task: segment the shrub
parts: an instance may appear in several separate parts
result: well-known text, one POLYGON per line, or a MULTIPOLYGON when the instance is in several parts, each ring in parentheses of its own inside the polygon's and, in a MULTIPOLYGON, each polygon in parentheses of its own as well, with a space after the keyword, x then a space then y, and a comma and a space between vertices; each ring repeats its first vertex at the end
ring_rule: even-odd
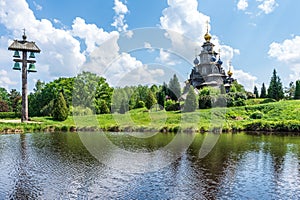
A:
POLYGON ((250 115, 251 120, 252 119, 261 119, 263 117, 263 113, 259 111, 256 111, 254 112, 250 115))
POLYGON ((72 111, 73 115, 77 116, 92 115, 93 113, 93 111, 89 108, 87 107, 85 108, 81 106, 76 106, 78 107, 73 107, 72 111))
POLYGON ((0 117, 1 119, 8 118, 16 118, 21 117, 19 113, 11 112, 0 112, 0 117))
POLYGON ((135 107, 136 108, 144 108, 145 107, 145 103, 142 101, 138 101, 138 102, 135 107))
POLYGON ((180 104, 175 102, 171 100, 169 100, 166 102, 165 109, 167 111, 176 111, 180 110, 180 104))
POLYGON ((260 102, 260 104, 270 103, 275 102, 276 102, 276 100, 271 98, 267 98, 260 102))

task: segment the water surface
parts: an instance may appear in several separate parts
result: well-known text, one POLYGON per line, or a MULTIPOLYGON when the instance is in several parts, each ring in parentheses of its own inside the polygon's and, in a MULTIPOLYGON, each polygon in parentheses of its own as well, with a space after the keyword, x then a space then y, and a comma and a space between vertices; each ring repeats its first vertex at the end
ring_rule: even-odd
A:
MULTIPOLYGON (((222 134, 218 139, 217 143, 209 154, 200 160, 198 154, 206 134, 196 134, 193 142, 187 150, 178 158, 161 169, 142 173, 136 173, 118 169, 123 166, 121 158, 114 163, 117 167, 109 166, 98 160, 92 155, 83 144, 78 133, 54 133, 48 134, 37 133, 33 134, 11 135, 0 135, 0 199, 300 199, 300 136, 255 136, 242 133, 236 134, 222 134)), ((106 133, 107 137, 117 146, 128 151, 137 152, 152 152, 165 146, 175 138, 174 134, 161 133, 149 138, 136 138, 124 133, 106 133)), ((181 135, 182 140, 190 139, 190 134, 181 135)), ((152 159, 158 162, 163 158, 158 155, 152 159)), ((92 135, 97 133, 87 133, 87 137, 93 137, 92 135)))

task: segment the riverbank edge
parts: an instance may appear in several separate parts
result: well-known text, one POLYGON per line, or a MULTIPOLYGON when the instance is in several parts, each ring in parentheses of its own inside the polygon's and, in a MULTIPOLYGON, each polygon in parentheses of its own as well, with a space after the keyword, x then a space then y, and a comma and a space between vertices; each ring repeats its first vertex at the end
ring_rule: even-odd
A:
POLYGON ((174 133, 182 132, 185 133, 206 133, 210 132, 215 133, 233 133, 242 132, 242 131, 257 135, 264 134, 275 134, 290 135, 288 134, 296 135, 300 135, 300 122, 293 124, 289 122, 286 123, 282 122, 279 123, 275 122, 265 122, 254 121, 256 122, 247 123, 242 126, 241 125, 237 126, 234 124, 229 125, 228 123, 222 127, 191 127, 183 128, 177 125, 166 126, 159 128, 141 126, 131 127, 129 126, 125 127, 121 127, 117 125, 108 126, 104 127, 91 126, 81 127, 77 127, 73 125, 51 125, 40 123, 1 123, 0 134, 8 134, 29 133, 29 132, 33 133, 40 132, 38 133, 67 132, 97 132, 101 131, 108 132, 151 132, 174 133))

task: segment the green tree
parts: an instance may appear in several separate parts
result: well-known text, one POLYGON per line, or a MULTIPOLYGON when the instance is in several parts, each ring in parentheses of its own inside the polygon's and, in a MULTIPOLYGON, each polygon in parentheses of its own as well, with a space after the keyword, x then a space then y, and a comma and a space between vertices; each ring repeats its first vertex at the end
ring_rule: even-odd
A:
POLYGON ((256 86, 254 86, 254 91, 253 93, 257 99, 259 96, 258 90, 256 86))
POLYGON ((181 94, 181 89, 179 81, 175 73, 173 76, 174 77, 170 79, 169 84, 169 95, 171 99, 177 101, 181 94))
POLYGON ((67 119, 69 111, 67 107, 66 102, 62 93, 61 91, 58 96, 54 101, 53 111, 52 113, 53 119, 60 121, 63 121, 67 119))
POLYGON ((165 102, 165 97, 166 97, 165 93, 161 90, 157 93, 157 101, 158 105, 159 105, 163 108, 164 108, 165 102))
POLYGON ((273 74, 271 78, 270 84, 268 90, 268 97, 271 98, 272 98, 278 101, 279 100, 283 98, 284 96, 284 94, 282 84, 279 76, 277 76, 277 73, 275 69, 274 68, 273 74))
POLYGON ((121 105, 119 111, 120 114, 125 114, 126 112, 127 110, 128 112, 128 107, 126 102, 127 101, 123 99, 121 103, 121 105))
POLYGON ((263 82, 261 89, 260 98, 266 98, 267 96, 265 84, 263 82))
POLYGON ((95 109, 97 114, 105 114, 109 113, 109 109, 111 106, 111 101, 113 90, 106 81, 106 79, 102 77, 100 77, 97 84, 95 95, 95 101, 94 99, 95 109))
POLYGON ((294 99, 295 90, 295 86, 293 82, 290 82, 289 85, 289 87, 285 87, 284 91, 285 95, 286 98, 289 99, 294 99))
POLYGON ((0 112, 8 112, 9 110, 9 106, 6 101, 0 99, 0 112))
POLYGON ((300 80, 297 80, 296 82, 296 86, 295 90, 294 99, 300 99, 300 80))
POLYGON ((9 94, 5 88, 0 87, 0 99, 1 99, 7 103, 9 102, 9 94))
POLYGON ((10 92, 9 96, 10 104, 11 107, 13 112, 17 113, 21 113, 21 96, 20 91, 19 93, 16 89, 12 89, 10 92))
POLYGON ((196 110, 198 106, 197 98, 195 93, 194 90, 193 86, 190 86, 189 91, 188 91, 184 105, 183 112, 192 112, 196 110))
POLYGON ((157 103, 157 101, 152 91, 150 90, 149 89, 146 100, 145 101, 145 105, 147 109, 150 109, 153 105, 157 103))

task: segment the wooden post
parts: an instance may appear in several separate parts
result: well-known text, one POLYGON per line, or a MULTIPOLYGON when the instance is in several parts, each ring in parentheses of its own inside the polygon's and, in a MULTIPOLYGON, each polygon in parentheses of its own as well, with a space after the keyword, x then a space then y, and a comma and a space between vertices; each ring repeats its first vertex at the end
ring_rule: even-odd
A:
POLYGON ((22 64, 22 111, 21 122, 27 122, 28 120, 28 106, 27 89, 27 51, 23 51, 22 64))

